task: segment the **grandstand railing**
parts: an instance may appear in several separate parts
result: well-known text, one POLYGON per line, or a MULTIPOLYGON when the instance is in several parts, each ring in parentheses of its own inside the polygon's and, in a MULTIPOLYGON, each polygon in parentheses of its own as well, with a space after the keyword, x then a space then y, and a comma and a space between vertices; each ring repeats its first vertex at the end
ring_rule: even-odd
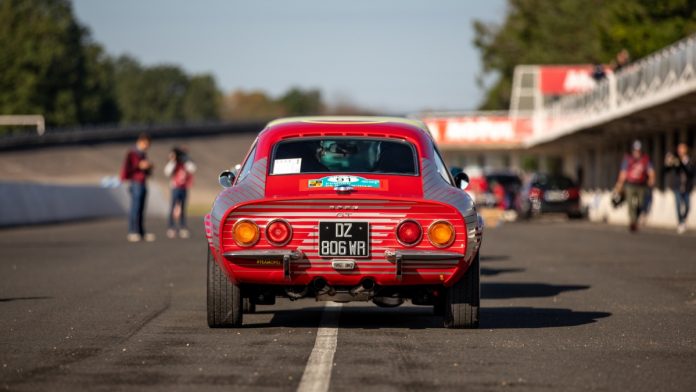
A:
POLYGON ((542 143, 579 130, 597 125, 642 109, 657 105, 696 91, 696 33, 625 67, 614 74, 610 73, 593 89, 584 93, 564 97, 547 105, 543 109, 534 114, 534 135, 528 144, 532 145, 542 143))

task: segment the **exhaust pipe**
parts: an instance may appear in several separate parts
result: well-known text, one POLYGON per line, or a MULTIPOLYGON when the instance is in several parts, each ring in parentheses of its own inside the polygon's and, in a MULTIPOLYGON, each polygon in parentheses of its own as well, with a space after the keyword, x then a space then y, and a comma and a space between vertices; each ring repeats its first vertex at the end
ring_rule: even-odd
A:
POLYGON ((365 279, 363 280, 362 280, 359 286, 357 286, 350 290, 350 293, 355 296, 363 293, 367 291, 369 292, 370 291, 374 288, 375 284, 374 280, 370 279, 365 279))
POLYGON ((309 290, 309 286, 304 286, 304 287, 298 290, 295 288, 290 287, 285 289, 285 291, 290 300, 293 301, 299 299, 300 299, 306 296, 309 290))
POLYGON ((320 291, 326 288, 327 284, 326 280, 322 278, 316 278, 313 282, 313 286, 316 291, 320 291))

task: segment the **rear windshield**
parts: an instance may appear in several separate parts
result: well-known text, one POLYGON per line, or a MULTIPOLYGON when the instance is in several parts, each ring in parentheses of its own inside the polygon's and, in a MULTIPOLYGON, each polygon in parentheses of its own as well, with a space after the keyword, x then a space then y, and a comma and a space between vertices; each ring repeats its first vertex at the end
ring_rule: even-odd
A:
POLYGON ((271 174, 326 173, 377 173, 407 175, 417 175, 417 163, 415 149, 410 143, 404 141, 372 138, 317 138, 309 139, 300 139, 281 141, 274 148, 272 160, 271 174))
POLYGON ((499 174, 492 175, 487 175, 486 177, 488 182, 495 182, 499 183, 504 186, 513 186, 522 184, 519 177, 513 175, 499 174))
POLYGON ((561 176, 542 176, 535 181, 535 186, 540 187, 547 189, 566 189, 574 187, 573 181, 569 178, 561 176))

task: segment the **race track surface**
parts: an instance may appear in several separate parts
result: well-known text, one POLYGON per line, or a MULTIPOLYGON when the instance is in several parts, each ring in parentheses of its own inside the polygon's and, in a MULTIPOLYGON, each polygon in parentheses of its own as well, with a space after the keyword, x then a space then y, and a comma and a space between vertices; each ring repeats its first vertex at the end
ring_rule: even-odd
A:
POLYGON ((326 308, 324 302, 279 300, 277 306, 259 306, 257 314, 247 315, 242 329, 209 329, 206 324, 205 301, 206 248, 200 219, 195 221, 192 240, 166 240, 162 221, 150 224, 159 237, 155 243, 126 244, 124 221, 100 221, 63 225, 0 230, 0 390, 35 391, 80 391, 146 390, 163 391, 297 390, 319 333, 336 341, 328 389, 335 391, 371 390, 416 391, 422 390, 609 391, 693 391, 696 385, 696 237, 661 232, 630 234, 624 229, 579 222, 542 222, 510 224, 486 231, 482 251, 482 322, 479 330, 447 330, 429 308, 409 305, 386 310, 364 302, 326 308))

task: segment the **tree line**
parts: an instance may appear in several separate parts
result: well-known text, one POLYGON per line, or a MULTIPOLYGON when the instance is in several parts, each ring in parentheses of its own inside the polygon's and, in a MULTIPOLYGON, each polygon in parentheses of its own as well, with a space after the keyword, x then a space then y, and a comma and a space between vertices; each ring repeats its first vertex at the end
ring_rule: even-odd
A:
MULTIPOLYGON (((496 80, 486 88, 486 93, 480 108, 493 110, 508 109, 514 68, 517 64, 609 64, 619 51, 626 49, 632 58, 637 59, 645 56, 691 34, 696 32, 696 0, 508 0, 506 16, 502 24, 493 24, 480 21, 474 22, 475 37, 474 44, 480 51, 483 67, 483 76, 493 74, 496 80)), ((483 84, 484 77, 478 79, 483 84)))
POLYGON ((91 36, 89 31, 76 18, 69 0, 0 0, 0 114, 43 114, 49 126, 58 127, 107 123, 136 124, 196 122, 249 119, 266 119, 287 115, 319 114, 327 110, 319 90, 292 88, 280 97, 273 98, 260 91, 237 91, 224 95, 211 74, 188 75, 181 67, 174 65, 145 66, 130 56, 111 57, 91 36))

